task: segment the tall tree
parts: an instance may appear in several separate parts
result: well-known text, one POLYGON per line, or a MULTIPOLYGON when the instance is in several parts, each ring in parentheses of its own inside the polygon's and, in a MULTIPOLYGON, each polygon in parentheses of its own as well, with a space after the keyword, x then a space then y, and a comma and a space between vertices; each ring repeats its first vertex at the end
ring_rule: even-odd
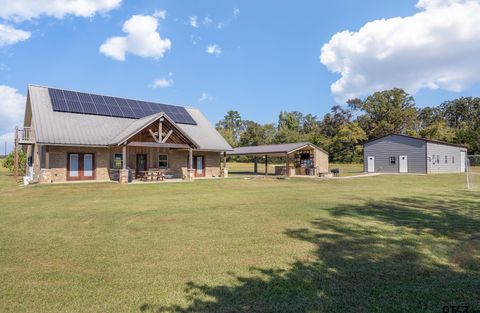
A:
POLYGON ((245 121, 244 124, 245 126, 243 131, 240 136, 240 146, 254 146, 259 145, 268 144, 272 143, 274 137, 274 133, 275 129, 273 124, 268 124, 262 125, 252 121, 245 121))
POLYGON ((221 120, 216 124, 216 128, 225 138, 231 146, 235 147, 239 144, 240 136, 244 126, 240 113, 237 111, 231 110, 227 112, 227 113, 222 120, 221 120))
POLYGON ((352 106, 365 113, 361 119, 361 127, 368 133, 369 138, 375 138, 392 133, 407 134, 415 134, 418 128, 417 110, 415 106, 415 102, 413 97, 401 89, 396 88, 394 89, 377 92, 369 96, 363 101, 352 102, 352 106))

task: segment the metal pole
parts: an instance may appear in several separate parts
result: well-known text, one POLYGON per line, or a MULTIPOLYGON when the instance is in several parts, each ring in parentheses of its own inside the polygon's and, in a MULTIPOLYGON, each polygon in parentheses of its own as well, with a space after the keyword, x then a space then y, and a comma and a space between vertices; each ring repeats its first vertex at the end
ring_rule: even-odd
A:
POLYGON ((471 179, 470 175, 469 166, 469 164, 470 166, 468 157, 466 154, 465 161, 466 170, 467 182, 467 189, 470 190, 472 189, 471 179))
POLYGON ((19 145, 18 138, 18 134, 19 130, 18 127, 15 127, 15 143, 14 162, 14 180, 17 181, 18 181, 18 167, 19 163, 18 156, 19 145))

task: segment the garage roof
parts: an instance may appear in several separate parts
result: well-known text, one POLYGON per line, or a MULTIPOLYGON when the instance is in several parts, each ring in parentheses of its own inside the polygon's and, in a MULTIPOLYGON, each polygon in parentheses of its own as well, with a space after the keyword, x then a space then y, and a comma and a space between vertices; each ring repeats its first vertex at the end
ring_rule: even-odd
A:
POLYGON ((371 142, 385 138, 391 136, 398 136, 413 139, 419 140, 423 141, 437 144, 453 146, 467 149, 467 146, 461 144, 457 144, 448 142, 430 139, 427 138, 417 137, 406 135, 393 133, 391 134, 386 135, 373 139, 369 140, 363 144, 367 144, 371 142))

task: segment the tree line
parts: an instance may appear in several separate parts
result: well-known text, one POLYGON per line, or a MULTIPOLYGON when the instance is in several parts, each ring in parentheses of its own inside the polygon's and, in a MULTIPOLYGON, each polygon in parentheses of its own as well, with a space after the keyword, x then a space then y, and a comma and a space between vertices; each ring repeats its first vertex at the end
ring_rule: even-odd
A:
POLYGON ((277 123, 260 124, 254 121, 243 120, 238 111, 228 111, 224 118, 216 124, 216 128, 224 137, 232 147, 297 142, 307 141, 319 146, 329 152, 330 160, 334 162, 361 162, 363 158, 362 144, 366 141, 393 133, 409 135, 467 145, 470 154, 480 154, 480 97, 462 97, 457 99, 446 101, 437 106, 417 107, 414 97, 403 90, 398 88, 388 90, 376 92, 363 99, 350 99, 344 106, 334 105, 329 112, 320 118, 313 114, 306 114, 296 111, 289 112, 285 111, 280 112, 277 123))

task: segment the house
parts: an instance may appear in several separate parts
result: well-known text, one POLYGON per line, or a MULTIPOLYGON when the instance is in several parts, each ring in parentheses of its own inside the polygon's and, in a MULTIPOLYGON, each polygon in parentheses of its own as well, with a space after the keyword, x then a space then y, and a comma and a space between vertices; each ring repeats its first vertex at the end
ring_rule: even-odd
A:
POLYGON ((392 173, 420 173, 424 174, 445 173, 456 173, 465 172, 466 168, 466 163, 467 149, 463 146, 451 143, 397 134, 391 134, 364 143, 364 171, 369 172, 392 173))
POLYGON ((27 175, 31 180, 42 183, 88 180, 118 180, 123 183, 136 178, 149 179, 171 177, 193 179, 197 177, 218 177, 226 175, 226 168, 221 166, 221 157, 232 148, 215 129, 198 109, 73 91, 33 85, 29 85, 24 120, 24 127, 19 130, 19 143, 24 146, 27 156, 27 175))
POLYGON ((327 173, 329 169, 328 157, 328 153, 324 150, 308 142, 301 142, 297 143, 277 144, 269 145, 249 146, 239 147, 227 152, 227 155, 232 156, 238 156, 245 155, 254 157, 254 173, 258 172, 258 157, 264 157, 265 167, 265 173, 267 172, 268 164, 268 157, 278 157, 285 158, 286 166, 277 166, 275 172, 278 175, 294 176, 317 175, 323 173, 327 173))

